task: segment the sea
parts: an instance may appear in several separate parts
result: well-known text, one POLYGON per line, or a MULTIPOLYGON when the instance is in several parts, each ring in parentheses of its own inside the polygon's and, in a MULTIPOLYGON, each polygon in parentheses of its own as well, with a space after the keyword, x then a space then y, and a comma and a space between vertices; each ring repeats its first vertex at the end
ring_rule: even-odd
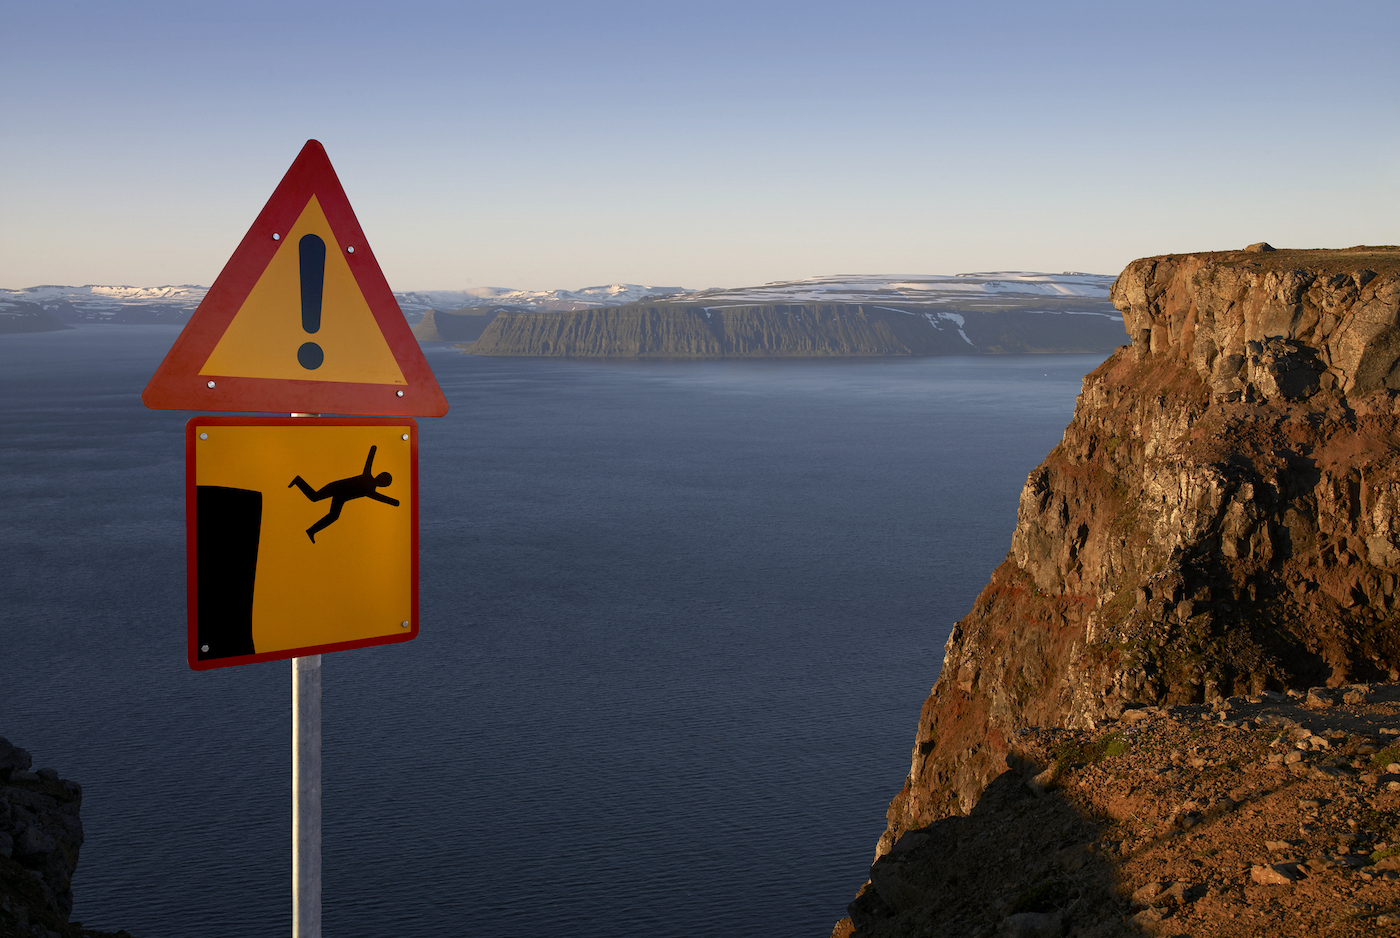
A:
MULTIPOLYGON (((323 917, 326 936, 431 936, 824 938, 865 879, 887 807, 906 775, 920 707, 939 673, 946 636, 1007 553, 1025 476, 1059 440, 1085 376, 1103 356, 1068 355, 815 361, 622 362, 474 357, 435 345, 425 351, 452 407, 446 418, 420 418, 421 634, 413 642, 323 655, 323 917)), ((0 733, 82 787, 85 840, 74 885, 76 921, 145 938, 249 938, 290 933, 290 662, 282 661, 194 673, 186 663, 184 413, 145 410, 139 394, 178 332, 177 327, 90 325, 59 333, 0 336, 0 733)))

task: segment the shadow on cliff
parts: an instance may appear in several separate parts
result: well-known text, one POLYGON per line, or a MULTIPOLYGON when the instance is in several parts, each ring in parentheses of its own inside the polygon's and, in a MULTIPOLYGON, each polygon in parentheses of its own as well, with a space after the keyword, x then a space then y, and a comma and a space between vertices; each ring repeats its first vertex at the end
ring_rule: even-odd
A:
POLYGON ((905 832, 890 852, 879 858, 871 868, 870 880, 848 908, 854 932, 843 922, 834 934, 863 938, 969 938, 998 935, 1138 935, 1143 933, 1128 919, 1129 903, 1115 892, 1115 860, 1094 849, 1108 822, 1086 816, 1053 787, 1046 790, 1032 763, 1017 764, 990 783, 969 815, 945 817, 922 829, 905 832))

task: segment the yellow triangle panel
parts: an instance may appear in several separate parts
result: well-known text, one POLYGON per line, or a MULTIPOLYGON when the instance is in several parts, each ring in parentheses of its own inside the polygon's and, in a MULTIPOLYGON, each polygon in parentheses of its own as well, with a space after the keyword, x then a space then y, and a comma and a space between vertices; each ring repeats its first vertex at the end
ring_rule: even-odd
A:
POLYGON ((403 385, 407 383, 393 354, 363 296, 321 207, 313 195, 199 372, 208 376, 366 382, 403 385), (304 328, 301 240, 306 235, 317 235, 325 246, 324 274, 321 286, 321 313, 317 331, 309 332, 304 328), (320 348, 323 358, 317 367, 308 370, 299 359, 298 350, 309 342, 320 348))

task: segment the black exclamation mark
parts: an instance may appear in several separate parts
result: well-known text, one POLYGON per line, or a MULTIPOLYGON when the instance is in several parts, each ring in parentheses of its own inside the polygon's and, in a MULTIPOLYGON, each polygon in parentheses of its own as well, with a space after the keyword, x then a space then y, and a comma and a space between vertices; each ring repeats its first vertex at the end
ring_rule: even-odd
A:
MULTIPOLYGON (((314 334, 320 330, 326 247, 324 241, 313 233, 300 238, 299 246, 302 329, 309 334, 314 334)), ((313 342, 306 342, 300 346, 297 352, 297 360, 304 369, 314 370, 324 362, 324 353, 321 347, 313 342)))

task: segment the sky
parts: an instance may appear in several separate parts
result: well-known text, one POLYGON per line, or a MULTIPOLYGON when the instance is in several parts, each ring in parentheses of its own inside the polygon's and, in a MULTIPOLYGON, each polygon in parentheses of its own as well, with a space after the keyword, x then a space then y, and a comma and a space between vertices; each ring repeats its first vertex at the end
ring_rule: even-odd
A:
POLYGON ((837 273, 950 273, 997 270, 1117 272, 1136 256, 1234 248, 1262 239, 1282 248, 1400 244, 1400 4, 1393 0, 1149 2, 720 0, 452 2, 85 2, 0 0, 5 59, 0 100, 0 285, 211 283, 307 138, 323 142, 393 289, 568 288, 617 282, 692 288, 739 286, 837 273))

